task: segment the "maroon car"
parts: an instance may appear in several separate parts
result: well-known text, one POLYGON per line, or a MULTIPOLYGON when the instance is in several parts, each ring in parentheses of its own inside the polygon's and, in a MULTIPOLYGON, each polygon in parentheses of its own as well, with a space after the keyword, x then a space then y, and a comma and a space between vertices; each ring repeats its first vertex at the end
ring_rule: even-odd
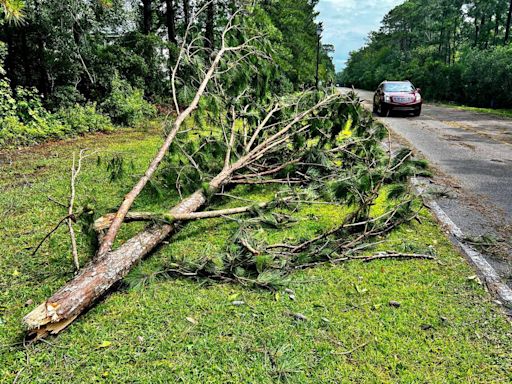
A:
POLYGON ((408 81, 384 81, 379 86, 374 95, 373 106, 373 111, 382 116, 387 116, 390 111, 399 111, 412 113, 416 116, 421 115, 422 103, 422 98, 420 94, 420 89, 414 87, 412 83, 408 81))

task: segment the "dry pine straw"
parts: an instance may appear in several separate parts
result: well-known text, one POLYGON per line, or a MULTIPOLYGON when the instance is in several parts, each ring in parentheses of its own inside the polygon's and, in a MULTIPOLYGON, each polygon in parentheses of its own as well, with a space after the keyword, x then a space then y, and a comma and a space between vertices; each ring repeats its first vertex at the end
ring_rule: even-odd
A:
MULTIPOLYGON (((126 131, 118 134, 94 136, 2 155, 0 186, 0 271, 0 382, 65 382, 130 382, 151 383, 175 381, 192 382, 246 382, 271 383, 279 379, 291 382, 362 382, 366 383, 459 382, 497 383, 511 381, 511 326, 474 277, 474 272, 453 248, 427 212, 422 212, 422 222, 404 226, 390 236, 382 248, 412 253, 425 251, 430 246, 435 249, 437 260, 387 260, 313 268, 295 273, 289 286, 292 291, 272 293, 226 284, 209 284, 203 281, 153 279, 153 275, 174 257, 201 255, 222 251, 237 225, 221 218, 192 223, 168 244, 132 272, 131 277, 147 276, 139 288, 121 287, 82 317, 59 337, 33 346, 12 345, 22 341, 21 318, 32 306, 45 298, 72 276, 73 268, 66 228, 62 228, 32 259, 29 250, 63 215, 63 208, 48 201, 48 195, 63 202, 68 196, 71 153, 85 147, 99 150, 103 159, 120 152, 128 162, 133 159, 137 172, 143 169, 161 140, 158 133, 126 131)), ((119 182, 109 183, 105 168, 96 168, 95 159, 87 159, 77 189, 78 203, 88 202, 103 212, 116 206, 131 181, 129 175, 119 182)), ((303 209, 297 216, 299 224, 285 230, 267 231, 260 235, 270 242, 290 241, 335 225, 345 212, 332 206, 316 205, 303 209)), ((159 202, 144 193, 133 208, 142 211, 163 211, 176 201, 176 196, 163 196, 159 202)), ((238 188, 237 194, 263 202, 273 195, 270 188, 238 188)), ((129 224, 122 230, 120 242, 136 232, 142 224, 129 224)), ((78 249, 82 265, 88 256, 87 244, 78 235, 78 249)))

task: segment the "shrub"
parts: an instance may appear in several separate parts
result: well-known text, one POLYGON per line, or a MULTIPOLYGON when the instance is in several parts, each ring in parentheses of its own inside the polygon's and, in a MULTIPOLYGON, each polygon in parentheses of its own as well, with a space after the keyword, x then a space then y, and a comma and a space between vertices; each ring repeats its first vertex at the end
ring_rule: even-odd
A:
POLYGON ((109 115, 114 123, 127 126, 136 126, 141 124, 147 119, 156 115, 156 108, 144 99, 144 95, 143 91, 132 87, 127 81, 121 79, 116 75, 112 81, 112 88, 111 92, 105 101, 101 105, 102 110, 109 115))
POLYGON ((58 117, 69 129, 74 134, 79 134, 91 132, 106 131, 110 131, 114 129, 111 121, 109 117, 101 114, 97 111, 96 103, 95 103, 84 106, 76 105, 61 110, 57 113, 58 117))
POLYGON ((16 113, 16 101, 13 96, 9 81, 8 79, 0 79, 0 119, 10 116, 14 116, 16 113))
POLYGON ((97 111, 95 103, 84 106, 76 105, 70 108, 62 109, 57 113, 53 114, 45 110, 40 111, 28 109, 29 118, 24 121, 15 115, 10 115, 0 119, 0 146, 15 146, 35 144, 48 139, 57 139, 69 136, 91 132, 104 131, 109 131, 113 129, 112 123, 109 117, 101 114, 97 111))
POLYGON ((73 86, 56 86, 51 95, 47 103, 50 109, 55 110, 72 107, 77 104, 84 104, 86 100, 84 96, 73 86))
POLYGON ((69 128, 64 125, 51 114, 49 118, 43 118, 37 115, 35 115, 34 119, 28 123, 23 123, 17 116, 9 116, 0 120, 0 146, 12 146, 36 144, 48 138, 59 138, 64 136, 69 132, 69 128))

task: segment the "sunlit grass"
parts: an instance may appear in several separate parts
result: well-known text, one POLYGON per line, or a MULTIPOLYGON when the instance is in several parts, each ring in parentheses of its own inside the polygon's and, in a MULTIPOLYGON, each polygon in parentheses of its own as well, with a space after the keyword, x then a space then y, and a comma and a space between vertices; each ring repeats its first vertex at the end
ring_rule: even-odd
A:
MULTIPOLYGON (((74 275, 67 234, 64 227, 32 258, 31 249, 65 213, 62 208, 48 201, 48 196, 66 202, 72 152, 85 147, 97 150, 103 160, 119 154, 136 167, 120 180, 110 184, 104 164, 97 165, 96 156, 87 160, 78 189, 79 204, 90 203, 100 212, 110 211, 116 206, 161 142, 160 133, 128 131, 119 134, 95 136, 1 155, 0 205, 0 382, 12 382, 21 369, 18 382, 43 383, 53 382, 206 383, 271 383, 279 380, 297 383, 446 383, 503 383, 512 381, 511 326, 483 288, 472 276, 474 272, 455 250, 427 211, 421 211, 421 221, 402 226, 379 245, 379 250, 436 253, 438 260, 380 261, 369 263, 354 262, 336 266, 325 266, 293 273, 289 287, 295 291, 295 301, 286 293, 249 289, 240 286, 182 279, 155 279, 138 288, 122 286, 85 314, 59 336, 29 347, 9 345, 21 342, 23 337, 22 317, 74 275), (308 321, 297 321, 292 314, 303 314, 308 321), (244 301, 247 305, 233 306, 233 300, 244 301), (398 308, 389 305, 390 300, 400 302, 398 308)), ((223 218, 191 223, 133 271, 132 275, 154 275, 176 258, 213 255, 224 250, 237 228, 237 223, 223 218)), ((266 229, 257 235, 267 242, 295 241, 338 225, 348 208, 329 205, 310 205, 293 214, 298 223, 286 229, 266 229)), ((177 194, 169 192, 159 198, 144 192, 133 209, 164 211, 177 201, 177 194)), ((252 200, 264 201, 273 197, 275 188, 246 188, 231 192, 252 200)), ((140 229, 142 224, 131 224, 124 227, 119 241, 123 241, 140 229)), ((79 245, 82 265, 91 257, 87 242, 80 238, 79 245)), ((222 206, 234 206, 240 202, 226 200, 222 206)), ((383 203, 381 199, 374 212, 382 211, 383 203)))

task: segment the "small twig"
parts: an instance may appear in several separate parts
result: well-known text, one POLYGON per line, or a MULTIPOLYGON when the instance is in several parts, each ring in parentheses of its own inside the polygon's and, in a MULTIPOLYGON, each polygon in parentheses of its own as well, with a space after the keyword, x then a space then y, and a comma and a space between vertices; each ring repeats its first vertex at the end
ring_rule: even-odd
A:
POLYGON ((13 384, 16 384, 17 383, 19 378, 22 373, 26 368, 27 367, 24 367, 20 369, 16 375, 15 380, 14 378, 13 384))
POLYGON ((377 260, 388 259, 423 259, 436 260, 435 256, 424 254, 412 254, 392 252, 386 252, 384 253, 379 253, 375 255, 366 257, 351 257, 354 259, 360 259, 364 262, 369 262, 377 260))
POLYGON ((342 352, 331 352, 336 355, 340 355, 344 356, 349 355, 356 351, 356 350, 361 349, 365 347, 369 344, 370 344, 370 341, 369 341, 357 346, 350 350, 342 352))
POLYGON ((249 252, 256 256, 261 254, 261 252, 254 248, 248 241, 244 239, 240 239, 240 241, 241 245, 245 247, 249 252))
POLYGON ((52 197, 53 196, 48 196, 48 200, 54 203, 55 203, 55 204, 67 209, 68 207, 68 206, 52 197))
POLYGON ((45 241, 67 220, 71 218, 69 217, 71 216, 67 215, 59 221, 57 225, 42 239, 35 249, 31 255, 32 256, 34 256, 45 241))

